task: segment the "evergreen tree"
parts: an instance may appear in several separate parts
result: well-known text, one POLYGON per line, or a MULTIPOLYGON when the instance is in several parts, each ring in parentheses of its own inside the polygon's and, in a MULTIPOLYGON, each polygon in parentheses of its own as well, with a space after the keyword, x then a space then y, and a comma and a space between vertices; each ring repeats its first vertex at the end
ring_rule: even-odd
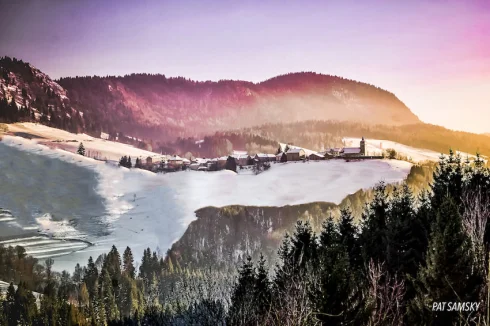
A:
POLYGON ((251 257, 247 255, 246 261, 244 261, 238 272, 239 274, 237 282, 232 292, 231 299, 231 304, 229 314, 230 324, 235 325, 253 325, 255 320, 254 312, 256 307, 254 300, 254 288, 256 283, 255 270, 251 257))
POLYGON ((478 302, 479 289, 483 286, 483 280, 477 275, 472 267, 474 262, 470 242, 463 229, 461 217, 458 211, 458 207, 450 196, 445 198, 437 212, 437 218, 433 228, 426 258, 425 267, 420 270, 418 277, 418 297, 412 301, 412 318, 422 317, 422 321, 415 319, 416 323, 430 323, 436 325, 451 325, 457 321, 461 322, 468 317, 465 312, 447 311, 438 312, 430 311, 432 302, 478 302))
POLYGON ((451 149, 448 157, 441 156, 436 170, 431 188, 433 194, 431 202, 432 207, 436 210, 441 206, 448 196, 451 197, 457 206, 461 207, 462 190, 463 180, 463 169, 460 155, 459 154, 455 156, 451 149))
POLYGON ((134 260, 133 255, 131 250, 128 246, 124 251, 123 256, 123 273, 132 279, 136 278, 135 277, 135 273, 134 260))
POLYGON ((93 298, 95 297, 97 291, 98 271, 98 270, 91 256, 90 255, 88 262, 87 269, 85 273, 84 278, 83 280, 87 287, 89 294, 90 297, 93 298))
POLYGON ((121 316, 126 317, 131 317, 135 311, 137 311, 139 307, 139 296, 140 294, 135 280, 124 274, 121 281, 121 289, 119 299, 119 303, 118 305, 120 310, 121 316))
POLYGON ((26 284, 24 282, 20 282, 15 293, 14 302, 14 317, 17 323, 16 325, 28 326, 32 325, 37 312, 36 300, 31 291, 26 288, 26 284))
POLYGON ((303 323, 308 324, 313 322, 314 318, 314 312, 308 300, 308 291, 312 284, 316 283, 316 275, 314 272, 318 267, 318 248, 316 235, 314 233, 309 222, 298 221, 292 237, 286 237, 279 251, 280 264, 276 265, 275 277, 273 281, 273 305, 279 308, 279 316, 275 318, 291 318, 298 323, 303 323))
POLYGON ((84 156, 85 156, 85 150, 84 146, 82 142, 80 142, 77 152, 77 154, 84 156))
POLYGON ((354 268, 360 267, 362 263, 361 249, 360 249, 358 241, 358 233, 357 228, 354 224, 354 219, 349 209, 341 209, 341 213, 340 220, 338 226, 339 239, 340 243, 344 246, 347 252, 350 261, 350 265, 354 268))
POLYGON ((119 312, 116 304, 116 300, 115 295, 113 289, 113 282, 109 273, 106 269, 102 269, 101 276, 101 281, 99 287, 99 295, 102 301, 105 313, 105 320, 109 321, 114 319, 119 316, 119 312))
POLYGON ((116 247, 113 245, 110 251, 105 258, 103 265, 103 269, 105 269, 108 273, 114 288, 115 290, 119 285, 119 283, 121 275, 121 258, 116 247))
POLYGON ((261 324, 265 324, 267 317, 270 312, 272 299, 271 284, 269 279, 268 270, 264 256, 261 254, 257 265, 254 288, 254 301, 256 309, 256 314, 261 324))
POLYGON ((398 275, 403 277, 407 274, 413 277, 416 275, 419 266, 423 261, 425 251, 426 252, 428 244, 428 231, 424 222, 420 220, 414 209, 415 205, 412 194, 406 184, 400 189, 395 190, 394 197, 390 203, 388 233, 387 263, 388 271, 393 275, 398 275))
POLYGON ((134 167, 137 168, 142 168, 142 166, 141 159, 137 158, 136 159, 134 167))
POLYGON ((228 156, 227 161, 226 159, 225 169, 228 170, 235 172, 237 171, 237 166, 235 158, 231 157, 233 156, 228 156))
POLYGON ((6 314, 5 318, 7 321, 7 325, 10 326, 16 326, 18 321, 20 312, 17 310, 19 309, 16 305, 16 300, 15 302, 16 295, 16 291, 13 285, 13 283, 10 283, 9 287, 8 287, 5 300, 3 304, 4 304, 4 313, 6 314))
POLYGON ((348 210, 344 209, 341 212, 341 218, 338 226, 335 225, 331 216, 323 223, 322 231, 319 237, 318 260, 319 258, 318 266, 314 273, 316 281, 310 284, 309 290, 312 303, 315 309, 316 318, 326 325, 333 325, 337 324, 352 323, 355 318, 355 310, 359 307, 357 302, 359 293, 354 284, 362 277, 356 277, 356 272, 351 266, 351 261, 357 262, 360 258, 360 252, 357 246, 356 239, 356 230, 352 222, 352 216, 348 210), (350 250, 353 253, 351 258, 349 254, 350 250))
POLYGON ((126 167, 127 167, 127 158, 126 156, 122 156, 119 162, 119 166, 126 167))
POLYGON ((381 181, 375 188, 374 198, 366 210, 363 214, 363 221, 362 230, 360 238, 360 242, 363 254, 364 265, 365 263, 367 265, 372 258, 375 262, 380 262, 384 261, 386 256, 387 235, 388 203, 385 184, 381 181))

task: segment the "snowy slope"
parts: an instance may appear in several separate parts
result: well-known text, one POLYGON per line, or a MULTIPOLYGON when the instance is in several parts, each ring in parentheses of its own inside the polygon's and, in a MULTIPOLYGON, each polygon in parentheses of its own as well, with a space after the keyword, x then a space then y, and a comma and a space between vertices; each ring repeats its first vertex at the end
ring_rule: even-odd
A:
MULTIPOLYGON (((415 162, 430 161, 438 161, 442 153, 437 152, 425 149, 416 148, 395 142, 386 140, 366 139, 366 150, 368 155, 380 155, 388 149, 395 149, 399 153, 406 156, 415 162)), ((343 139, 343 140, 346 147, 353 146, 359 146, 360 138, 353 138, 347 137, 343 139)), ((469 157, 470 159, 476 157, 467 153, 459 152, 463 158, 469 157)))
MULTIPOLYGON (((395 182, 403 180, 409 172, 411 164, 406 162, 377 160, 349 163, 339 160, 299 163, 292 162, 273 164, 270 170, 257 175, 246 173, 236 174, 230 171, 210 172, 189 171, 157 175, 146 171, 113 167, 107 164, 60 150, 54 150, 22 138, 5 136, 2 143, 18 148, 30 154, 49 156, 55 159, 61 159, 94 171, 99 175, 99 182, 93 185, 104 199, 107 213, 102 216, 93 217, 100 224, 94 224, 93 229, 86 228, 82 234, 78 228, 79 223, 66 223, 52 220, 49 215, 43 215, 45 219, 36 219, 37 227, 44 233, 90 241, 95 245, 70 254, 56 257, 55 269, 73 269, 76 262, 85 262, 91 254, 95 257, 109 250, 113 243, 122 251, 128 245, 132 247, 137 261, 145 248, 159 248, 164 252, 170 248, 171 244, 182 236, 190 222, 195 219, 194 211, 205 206, 246 205, 275 206, 292 205, 317 201, 325 201, 338 203, 348 194, 353 193, 361 188, 371 187, 381 180, 388 182, 395 182), (107 232, 100 232, 100 228, 107 228, 107 232)), ((50 250, 62 244, 51 243, 49 247, 42 247, 50 250)), ((45 257, 50 254, 40 250, 35 254, 45 257)), ((10 173, 24 173, 12 167, 10 173)), ((33 178, 38 177, 34 172, 33 178)), ((72 213, 67 211, 67 216, 72 213)))
POLYGON ((124 155, 135 157, 140 157, 144 158, 157 155, 156 153, 133 147, 134 146, 98 138, 95 138, 85 134, 75 134, 62 130, 35 123, 18 123, 8 125, 9 131, 12 132, 27 133, 36 136, 35 142, 54 148, 54 147, 66 150, 75 153, 77 150, 80 142, 82 142, 86 150, 87 156, 96 156, 102 159, 113 160, 118 160, 124 155))

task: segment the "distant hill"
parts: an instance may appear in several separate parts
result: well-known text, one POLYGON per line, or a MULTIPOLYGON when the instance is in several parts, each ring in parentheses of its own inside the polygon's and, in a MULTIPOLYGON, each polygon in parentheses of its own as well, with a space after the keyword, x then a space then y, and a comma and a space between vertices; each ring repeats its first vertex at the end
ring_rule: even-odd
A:
POLYGON ((15 101, 17 108, 26 107, 22 113, 15 114, 11 107, 2 111, 6 116, 0 116, 0 122, 33 120, 71 131, 82 131, 96 134, 104 131, 114 136, 119 132, 140 138, 169 141, 179 137, 196 136, 268 123, 282 123, 315 119, 332 119, 344 121, 356 121, 371 124, 399 125, 419 123, 419 119, 393 94, 371 85, 338 77, 307 72, 286 74, 258 83, 228 80, 199 82, 180 77, 168 78, 163 75, 134 74, 121 77, 83 77, 65 78, 55 81, 31 65, 20 60, 5 57, 0 59, 0 98, 4 107, 15 101))
MULTIPOLYGON (((216 82, 198 82, 183 78, 168 78, 163 75, 134 74, 122 77, 91 77, 63 78, 58 81, 66 90, 75 107, 81 110, 94 109, 98 115, 117 115, 119 111, 129 112, 134 118, 134 124, 144 129, 138 132, 145 132, 144 127, 172 128, 179 131, 179 136, 196 135, 218 131, 252 126, 258 123, 269 123, 301 121, 312 119, 334 119, 393 125, 399 125, 419 122, 418 118, 393 94, 370 85, 337 77, 312 73, 294 73, 277 77, 255 84, 250 82, 225 80, 216 82)), ((155 135, 142 135, 152 137, 155 135)))

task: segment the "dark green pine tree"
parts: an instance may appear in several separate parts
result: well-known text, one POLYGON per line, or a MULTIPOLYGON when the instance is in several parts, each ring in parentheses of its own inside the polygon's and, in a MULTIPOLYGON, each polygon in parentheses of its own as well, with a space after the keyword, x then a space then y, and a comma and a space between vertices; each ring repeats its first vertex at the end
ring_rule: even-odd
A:
POLYGON ((315 234, 309 222, 298 221, 296 224, 296 228, 294 233, 291 239, 292 250, 290 259, 292 259, 295 267, 295 270, 301 274, 306 273, 308 268, 310 267, 314 268, 316 263, 317 255, 317 239, 315 234))
POLYGON ((255 293, 254 296, 254 300, 256 311, 257 318, 260 324, 266 324, 267 319, 270 311, 272 299, 271 284, 268 273, 268 269, 266 265, 266 261, 263 255, 261 254, 257 265, 255 281, 254 289, 255 293))
POLYGON ((333 216, 332 218, 331 214, 323 224, 322 226, 322 230, 319 237, 320 241, 319 251, 320 250, 322 251, 336 244, 340 241, 340 236, 338 232, 337 228, 333 220, 333 216))
POLYGON ((148 248, 144 250, 144 251, 141 264, 139 268, 139 277, 143 279, 148 281, 152 280, 153 276, 153 270, 151 252, 150 248, 148 248))
POLYGON ((417 286, 417 296, 412 302, 410 313, 413 322, 436 325, 449 325, 462 322, 469 316, 463 312, 448 311, 436 312, 430 311, 433 302, 479 302, 479 291, 483 286, 483 280, 473 269, 474 260, 470 242, 463 229, 462 220, 457 206, 451 197, 447 197, 442 203, 437 212, 437 218, 433 228, 428 248, 425 265, 419 272, 417 286))
POLYGON ((358 230, 354 223, 354 219, 350 210, 346 208, 347 209, 341 209, 341 213, 340 220, 338 225, 339 239, 340 243, 344 246, 347 251, 349 258, 351 267, 356 268, 360 267, 362 263, 362 259, 361 250, 358 239, 358 230))
MULTIPOLYGON (((304 320, 300 322, 308 323, 313 322, 315 312, 311 310, 311 306, 305 300, 308 295, 308 291, 313 283, 317 282, 315 272, 318 268, 318 245, 316 236, 313 231, 309 222, 297 221, 295 231, 291 237, 286 237, 279 251, 279 257, 280 263, 276 265, 275 276, 273 283, 273 305, 277 308, 280 315, 292 313, 297 316, 304 315, 304 320), (294 308, 294 313, 288 310, 294 308)), ((284 318, 276 316, 274 318, 284 318)))
POLYGON ((353 226, 349 210, 342 210, 342 217, 338 226, 334 224, 332 217, 330 217, 324 222, 322 230, 319 237, 320 241, 318 252, 318 266, 314 271, 316 281, 310 285, 310 297, 313 305, 316 318, 321 321, 323 325, 336 325, 353 323, 355 319, 355 313, 357 305, 358 296, 358 292, 355 287, 355 270, 351 267, 349 254, 347 249, 350 244, 352 252, 360 258, 360 252, 356 249, 355 238, 355 229, 353 226), (343 235, 338 231, 342 229, 343 235))
POLYGON ((226 161, 225 168, 227 170, 229 170, 235 172, 237 171, 237 166, 235 158, 234 158, 231 156, 229 156, 226 161))
POLYGON ((104 268, 101 273, 101 280, 99 288, 99 295, 102 301, 105 313, 105 320, 109 321, 116 319, 119 315, 118 307, 117 307, 115 295, 113 289, 113 280, 112 280, 109 272, 104 268))
POLYGON ((255 324, 256 318, 255 314, 256 308, 254 301, 254 289, 256 282, 255 270, 251 257, 247 256, 246 261, 244 261, 238 272, 239 274, 237 282, 232 290, 231 301, 229 312, 229 321, 231 325, 251 325, 255 324))
POLYGON ((296 230, 290 238, 287 234, 279 250, 279 256, 281 264, 276 267, 275 287, 279 289, 284 286, 289 282, 291 277, 297 277, 302 278, 307 275, 309 269, 314 269, 317 261, 317 243, 316 236, 313 231, 309 222, 304 222, 300 220, 296 224, 296 230))
POLYGON ((460 207, 463 188, 463 169, 460 155, 459 154, 455 156, 453 151, 451 149, 447 157, 441 156, 438 165, 434 174, 434 180, 431 186, 431 189, 433 194, 431 202, 432 207, 436 210, 439 208, 448 196, 452 198, 457 206, 460 207))
POLYGON ((104 261, 103 265, 103 269, 105 269, 108 273, 111 279, 111 283, 113 284, 114 289, 118 288, 121 276, 121 258, 116 247, 113 245, 110 251, 107 255, 104 261))
POLYGON ((388 231, 387 241, 388 240, 386 263, 386 268, 390 275, 395 275, 400 279, 404 280, 405 290, 403 299, 405 304, 409 302, 416 296, 416 280, 417 274, 421 266, 425 264, 425 254, 427 251, 430 231, 430 227, 427 218, 431 206, 427 206, 429 200, 423 195, 420 199, 422 200, 418 212, 415 211, 415 204, 412 193, 405 183, 401 188, 395 189, 393 198, 390 203, 388 231))
POLYGON ((80 142, 77 152, 77 154, 84 156, 85 156, 86 151, 85 150, 84 146, 82 142, 80 142))
POLYGON ((399 189, 395 190, 393 198, 390 203, 388 231, 388 243, 386 260, 388 270, 391 275, 397 275, 405 278, 407 274, 413 277, 416 276, 419 265, 423 263, 424 255, 428 245, 429 231, 426 227, 425 222, 420 220, 414 209, 415 205, 412 193, 406 184, 399 189))
POLYGON ((140 168, 142 167, 141 162, 139 158, 136 158, 136 159, 134 167, 136 168, 140 168))
POLYGON ((133 255, 131 250, 128 246, 124 251, 123 256, 123 273, 132 279, 136 278, 135 277, 135 273, 134 260, 133 255))
POLYGON ((37 311, 36 300, 32 292, 28 290, 24 282, 20 282, 15 293, 14 304, 14 311, 17 323, 16 325, 32 325, 34 321, 35 316, 37 315, 37 311))
POLYGON ((126 156, 122 156, 119 162, 119 166, 126 167, 127 167, 127 158, 126 156))
POLYGON ((5 301, 3 302, 4 306, 3 310, 5 314, 5 318, 8 326, 15 326, 17 325, 17 321, 19 317, 19 312, 15 304, 15 296, 16 292, 12 282, 10 284, 6 293, 5 301))
POLYGON ((385 182, 380 182, 375 188, 374 198, 371 202, 366 210, 363 214, 363 220, 362 231, 360 237, 360 245, 364 262, 366 266, 372 258, 376 262, 381 262, 386 259, 387 233, 387 225, 389 204, 387 198, 385 182))
POLYGON ((128 159, 126 168, 127 167, 128 168, 132 168, 132 165, 131 158, 129 155, 128 159))
POLYGON ((48 325, 55 324, 59 318, 58 311, 58 302, 56 294, 55 284, 52 280, 47 282, 47 284, 44 289, 43 295, 41 299, 40 312, 40 318, 44 325, 48 325))
POLYGON ((95 297, 97 292, 98 270, 94 262, 92 257, 90 255, 88 262, 86 271, 83 280, 87 287, 88 292, 90 297, 93 298, 95 297))

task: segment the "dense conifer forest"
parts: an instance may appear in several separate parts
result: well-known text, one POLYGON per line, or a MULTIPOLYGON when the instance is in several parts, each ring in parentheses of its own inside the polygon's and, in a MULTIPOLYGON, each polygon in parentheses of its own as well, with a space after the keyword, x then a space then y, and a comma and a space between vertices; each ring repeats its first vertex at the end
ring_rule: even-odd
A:
POLYGON ((388 195, 386 185, 381 183, 376 186, 372 200, 365 206, 360 223, 356 223, 349 208, 342 209, 340 218, 335 220, 327 214, 320 230, 315 232, 308 221, 298 221, 293 233, 285 235, 276 262, 267 262, 262 256, 258 259, 245 258, 237 272, 222 272, 208 268, 188 268, 147 248, 137 269, 129 246, 121 255, 116 248, 94 260, 90 258, 86 266, 77 265, 73 273, 53 271, 53 259, 40 262, 26 255, 22 247, 0 247, 0 279, 12 283, 0 297, 0 325, 13 325, 487 325, 488 316, 490 223, 490 172, 479 159, 471 163, 452 153, 438 163, 430 189, 415 196, 407 185, 400 185, 388 195), (479 302, 477 311, 432 311, 433 302, 479 302), (33 291, 41 294, 37 302, 33 291))

